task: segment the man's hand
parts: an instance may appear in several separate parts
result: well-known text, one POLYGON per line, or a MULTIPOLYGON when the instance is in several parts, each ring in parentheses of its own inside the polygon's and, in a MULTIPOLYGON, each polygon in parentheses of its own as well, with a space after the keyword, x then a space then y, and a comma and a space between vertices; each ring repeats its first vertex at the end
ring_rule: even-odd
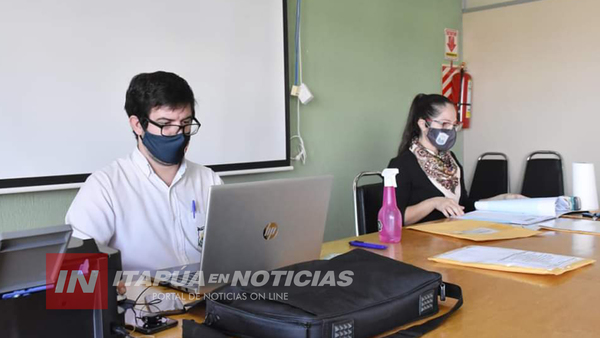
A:
POLYGON ((124 282, 122 280, 118 282, 117 289, 117 293, 120 295, 124 295, 127 291, 127 289, 124 282))

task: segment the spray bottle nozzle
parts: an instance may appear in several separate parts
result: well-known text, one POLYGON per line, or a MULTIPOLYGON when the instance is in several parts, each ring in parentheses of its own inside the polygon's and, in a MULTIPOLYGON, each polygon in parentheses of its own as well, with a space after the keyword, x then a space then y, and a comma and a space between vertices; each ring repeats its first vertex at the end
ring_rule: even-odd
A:
POLYGON ((387 168, 383 170, 381 175, 383 176, 384 180, 384 186, 389 187, 396 187, 396 176, 399 172, 400 171, 396 168, 387 168))

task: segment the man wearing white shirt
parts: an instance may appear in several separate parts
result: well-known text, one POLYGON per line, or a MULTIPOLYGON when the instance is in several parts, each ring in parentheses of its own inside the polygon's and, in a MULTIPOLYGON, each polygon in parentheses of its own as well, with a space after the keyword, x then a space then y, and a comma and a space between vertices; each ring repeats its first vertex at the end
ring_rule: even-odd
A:
POLYGON ((66 216, 66 223, 71 224, 74 230, 73 236, 81 238, 94 238, 97 242, 121 250, 123 270, 152 270, 171 267, 200 261, 204 225, 209 186, 224 183, 211 169, 184 159, 184 155, 191 137, 198 132, 200 124, 195 117, 195 101, 193 92, 185 80, 173 73, 155 72, 136 75, 132 80, 127 91, 125 107, 137 144, 131 154, 114 162, 91 175, 77 194, 66 216))

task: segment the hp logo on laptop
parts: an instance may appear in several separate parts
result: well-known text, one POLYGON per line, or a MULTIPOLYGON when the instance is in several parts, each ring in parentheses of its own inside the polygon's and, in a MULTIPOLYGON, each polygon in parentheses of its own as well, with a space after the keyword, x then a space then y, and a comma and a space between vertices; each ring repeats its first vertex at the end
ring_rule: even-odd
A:
POLYGON ((278 225, 275 223, 270 223, 264 228, 263 232, 263 236, 265 240, 270 240, 276 237, 276 236, 278 232, 278 225))

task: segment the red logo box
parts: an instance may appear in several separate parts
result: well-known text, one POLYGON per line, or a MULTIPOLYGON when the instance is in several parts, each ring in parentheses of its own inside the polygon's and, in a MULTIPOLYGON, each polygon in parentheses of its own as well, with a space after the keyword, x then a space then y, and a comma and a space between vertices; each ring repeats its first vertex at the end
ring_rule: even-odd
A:
POLYGON ((108 271, 108 256, 105 254, 96 254, 75 253, 71 254, 46 254, 46 282, 48 286, 46 293, 46 309, 107 309, 108 271))

